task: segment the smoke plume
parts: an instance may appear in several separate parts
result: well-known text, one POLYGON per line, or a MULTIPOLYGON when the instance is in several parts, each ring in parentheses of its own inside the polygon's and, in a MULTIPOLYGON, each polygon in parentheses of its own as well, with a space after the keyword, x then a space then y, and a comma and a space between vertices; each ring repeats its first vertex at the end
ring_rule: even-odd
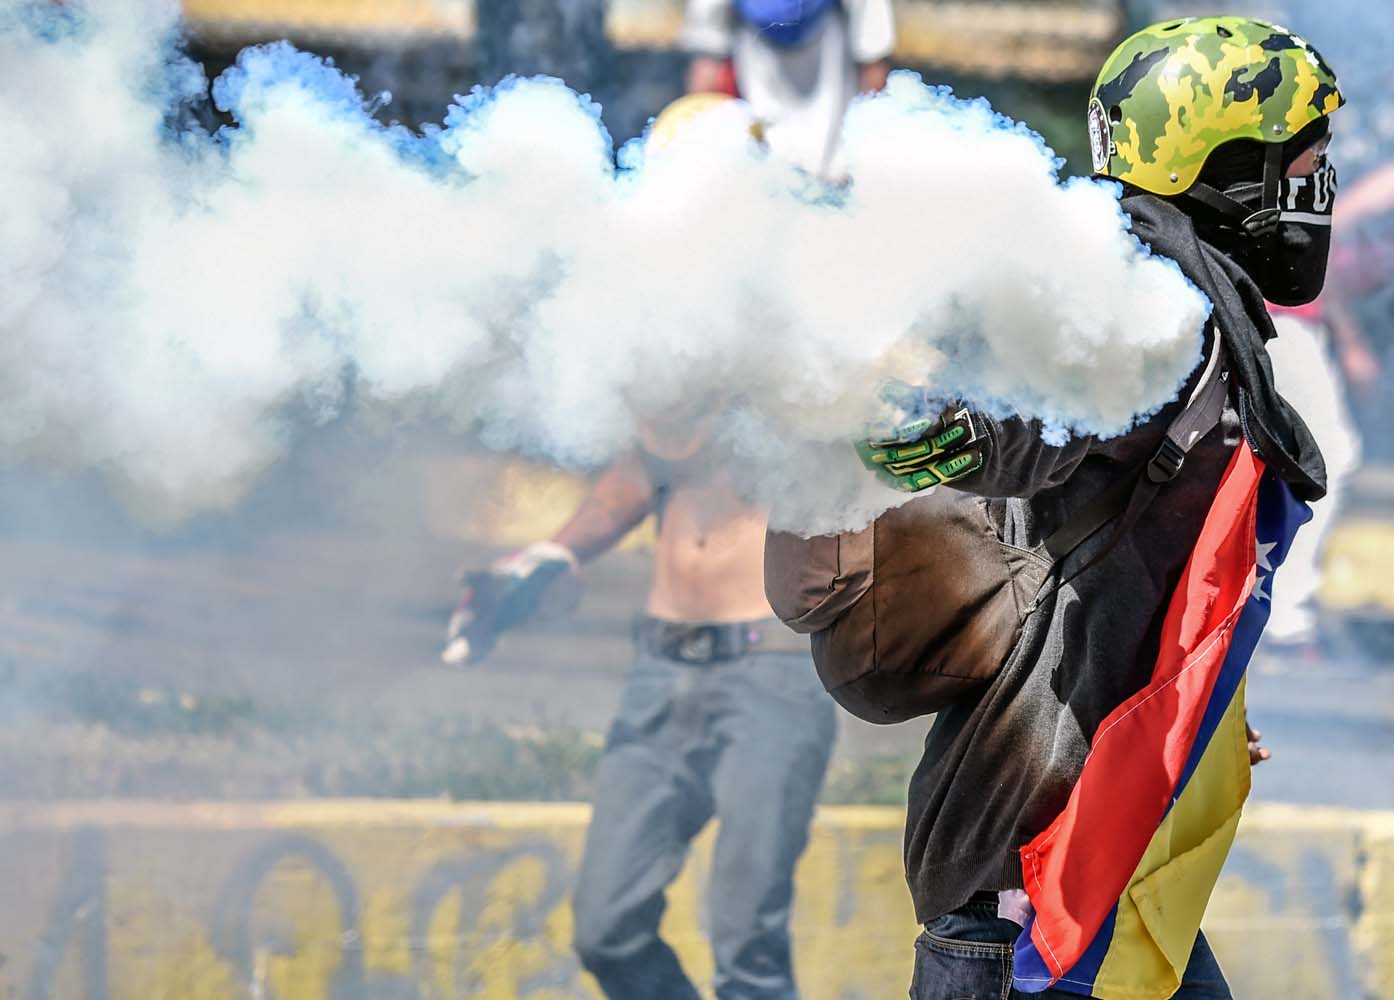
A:
POLYGON ((774 504, 779 526, 809 532, 857 525, 901 499, 862 471, 848 444, 876 413, 876 383, 890 376, 926 386, 930 394, 1042 418, 1050 433, 1116 434, 1170 399, 1197 359, 1207 304, 1171 263, 1149 256, 1127 232, 1114 185, 1061 181, 1053 154, 1025 127, 898 73, 885 94, 855 103, 845 126, 846 184, 823 186, 763 152, 736 103, 697 118, 662 152, 629 143, 615 158, 597 106, 553 79, 517 80, 461 98, 425 136, 377 123, 352 79, 284 43, 246 50, 211 92, 237 125, 213 135, 178 125, 180 108, 206 86, 200 71, 171 48, 178 12, 169 0, 53 4, 0 1, 0 447, 0 457, 101 467, 152 517, 230 505, 305 424, 330 418, 349 405, 444 418, 478 428, 489 442, 573 466, 594 466, 633 444, 642 428, 703 426, 749 496, 774 504))

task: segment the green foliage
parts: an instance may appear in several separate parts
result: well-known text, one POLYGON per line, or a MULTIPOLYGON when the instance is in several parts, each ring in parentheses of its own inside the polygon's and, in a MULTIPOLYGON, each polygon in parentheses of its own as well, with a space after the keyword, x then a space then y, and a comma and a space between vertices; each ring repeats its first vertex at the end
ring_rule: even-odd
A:
POLYGON ((821 800, 828 805, 881 805, 905 807, 909 778, 919 758, 914 754, 897 754, 852 758, 835 758, 829 772, 821 800))
MULTIPOLYGON (((245 697, 224 697, 138 684, 99 673, 28 675, 0 663, 0 797, 20 799, 117 796, 174 799, 335 797, 436 798, 459 800, 589 801, 595 768, 603 749, 603 734, 562 722, 513 727, 442 715, 408 715, 363 711, 341 716, 268 710, 245 697)), ((903 805, 913 756, 834 757, 823 796, 824 803, 903 805)))

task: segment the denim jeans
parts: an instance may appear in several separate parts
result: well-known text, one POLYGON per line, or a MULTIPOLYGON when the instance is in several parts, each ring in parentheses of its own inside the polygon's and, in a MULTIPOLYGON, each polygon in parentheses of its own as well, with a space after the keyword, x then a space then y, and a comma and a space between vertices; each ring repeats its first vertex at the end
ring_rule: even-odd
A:
MULTIPOLYGON (((975 902, 928 922, 916 944, 915 970, 910 990, 910 1000, 1081 1000, 1080 995, 1053 989, 1034 994, 1022 993, 1012 988, 1013 945, 1022 930, 1015 923, 996 917, 996 904, 975 902)), ((1180 987, 1171 1000, 1232 1000, 1231 992, 1203 934, 1198 936, 1180 987)))
POLYGON ((712 858, 705 906, 716 967, 715 992, 719 1000, 794 1000, 797 996, 792 973, 788 928, 795 865, 804 847, 836 732, 835 704, 822 688, 808 653, 756 652, 737 659, 706 665, 692 665, 640 654, 630 676, 597 773, 593 814, 573 902, 576 952, 611 1000, 696 1000, 699 996, 670 947, 657 935, 667 887, 682 870, 690 842, 713 816, 721 822, 712 858))

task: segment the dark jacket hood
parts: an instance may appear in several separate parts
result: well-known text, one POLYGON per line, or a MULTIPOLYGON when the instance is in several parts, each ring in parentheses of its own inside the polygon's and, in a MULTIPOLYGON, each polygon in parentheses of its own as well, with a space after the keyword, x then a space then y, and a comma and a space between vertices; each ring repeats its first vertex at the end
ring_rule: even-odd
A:
POLYGON ((1122 207, 1131 218, 1133 233, 1156 254, 1175 260, 1185 274, 1209 298, 1214 308, 1213 319, 1221 332, 1235 383, 1235 402, 1245 437, 1259 458, 1289 484, 1296 496, 1305 501, 1319 500, 1326 493, 1326 471, 1320 449, 1302 418, 1276 390, 1271 362, 1264 343, 1277 335, 1260 289, 1235 261, 1201 238, 1191 217, 1170 200, 1139 192, 1123 198, 1122 207))

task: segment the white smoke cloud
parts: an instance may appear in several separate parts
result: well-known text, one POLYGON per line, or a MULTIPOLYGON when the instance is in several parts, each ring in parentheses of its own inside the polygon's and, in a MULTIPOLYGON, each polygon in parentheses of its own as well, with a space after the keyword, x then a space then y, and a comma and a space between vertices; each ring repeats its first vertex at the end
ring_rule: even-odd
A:
POLYGON ((452 107, 442 130, 423 137, 376 124, 348 79, 288 45, 249 50, 213 90, 240 127, 217 137, 166 130, 167 112, 201 82, 163 43, 178 13, 167 0, 118 0, 64 9, 0 1, 0 353, 0 454, 103 466, 148 509, 177 514, 232 503, 302 422, 337 413, 350 386, 356 399, 477 422, 490 441, 573 464, 599 463, 635 442, 640 426, 682 426, 700 418, 749 495, 774 504, 776 524, 809 532, 857 525, 901 499, 864 472, 847 444, 874 413, 875 383, 890 376, 1044 419, 1053 429, 1115 434, 1170 398, 1196 361, 1207 304, 1171 264, 1148 256, 1128 234, 1112 185, 1059 182, 1052 154, 1026 129, 900 73, 884 95, 855 104, 846 124, 847 187, 829 192, 763 153, 746 132, 742 109, 730 105, 694 120, 660 155, 627 146, 616 170, 597 108, 554 81, 515 82, 452 107))

